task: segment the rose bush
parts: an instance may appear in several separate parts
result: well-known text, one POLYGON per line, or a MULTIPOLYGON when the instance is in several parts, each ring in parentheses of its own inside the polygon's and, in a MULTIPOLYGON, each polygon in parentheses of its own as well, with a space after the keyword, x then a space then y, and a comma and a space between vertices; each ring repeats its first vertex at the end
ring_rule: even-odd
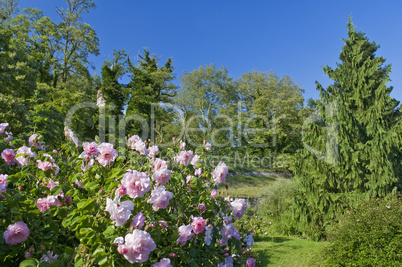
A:
POLYGON ((129 266, 133 263, 142 266, 197 266, 202 263, 206 266, 249 266, 254 260, 247 257, 252 240, 250 233, 240 233, 233 223, 242 217, 247 206, 244 200, 229 201, 217 197, 217 185, 225 181, 228 169, 224 162, 210 170, 205 163, 211 146, 197 148, 195 152, 184 150, 185 144, 179 141, 172 148, 162 151, 154 144, 144 142, 137 135, 128 139, 125 147, 115 148, 112 144, 96 141, 84 143, 82 149, 73 131, 65 129, 68 141, 58 150, 49 150, 39 134, 34 134, 29 139, 29 147, 25 146, 26 142, 15 137, 12 141, 6 140, 5 128, 10 126, 3 123, 0 134, 2 157, 0 165, 0 232, 3 237, 0 241, 0 265, 13 266, 23 262, 28 266, 44 265, 65 266, 129 266))

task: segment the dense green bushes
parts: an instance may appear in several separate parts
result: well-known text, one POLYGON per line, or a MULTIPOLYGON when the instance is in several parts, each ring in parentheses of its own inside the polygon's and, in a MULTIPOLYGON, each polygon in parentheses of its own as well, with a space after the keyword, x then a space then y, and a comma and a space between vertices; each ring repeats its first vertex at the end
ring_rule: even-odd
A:
POLYGON ((375 199, 365 202, 361 202, 353 208, 348 210, 343 216, 339 217, 339 223, 334 224, 327 229, 327 235, 331 245, 327 247, 325 252, 329 264, 337 266, 400 266, 402 262, 402 199, 397 197, 385 199, 375 199))
POLYGON ((293 223, 291 218, 290 207, 292 203, 293 196, 297 190, 297 183, 293 180, 284 182, 278 183, 271 187, 263 196, 260 204, 258 208, 259 213, 270 217, 274 223, 275 230, 280 232, 284 234, 295 234, 296 230, 293 223))

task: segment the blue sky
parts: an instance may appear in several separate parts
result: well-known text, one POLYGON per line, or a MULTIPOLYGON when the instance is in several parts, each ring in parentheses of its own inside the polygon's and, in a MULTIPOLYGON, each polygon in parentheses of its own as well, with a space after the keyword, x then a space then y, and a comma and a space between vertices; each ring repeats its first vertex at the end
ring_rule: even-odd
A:
MULTIPOLYGON (((332 82, 323 73, 321 67, 328 65, 335 68, 343 43, 342 39, 347 37, 346 23, 350 14, 358 31, 363 31, 370 39, 381 46, 376 54, 387 59, 386 64, 392 64, 391 82, 387 84, 394 87, 391 96, 402 102, 402 52, 401 48, 402 38, 402 1, 392 0, 376 1, 372 0, 308 1, 293 0, 283 1, 197 1, 181 0, 161 1, 127 0, 101 1, 97 0, 97 7, 84 17, 85 22, 89 24, 95 29, 100 40, 100 56, 91 59, 98 74, 104 60, 111 60, 113 49, 124 49, 134 58, 146 48, 160 57, 163 65, 168 57, 172 58, 176 76, 181 77, 184 71, 191 71, 201 65, 213 63, 218 67, 224 66, 228 69, 230 77, 237 78, 246 72, 256 69, 260 71, 272 71, 281 76, 287 74, 306 91, 303 97, 318 99, 318 92, 315 88, 315 80, 326 86, 332 82)), ((58 16, 54 8, 66 6, 63 0, 22 0, 19 7, 38 7, 57 22, 58 16)))

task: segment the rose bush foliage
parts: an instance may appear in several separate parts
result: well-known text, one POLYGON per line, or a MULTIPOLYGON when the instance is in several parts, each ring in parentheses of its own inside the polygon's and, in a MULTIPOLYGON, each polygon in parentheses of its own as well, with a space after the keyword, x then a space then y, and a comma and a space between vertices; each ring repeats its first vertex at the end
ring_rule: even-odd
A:
POLYGON ((185 150, 185 145, 179 142, 162 153, 155 144, 143 142, 137 135, 126 140, 126 147, 115 148, 110 143, 90 142, 80 145, 72 130, 66 128, 67 142, 57 150, 51 150, 38 134, 31 135, 28 147, 25 140, 7 138, 4 129, 0 134, 0 149, 3 153, 0 165, 0 233, 4 236, 0 240, 0 265, 13 266, 21 263, 27 266, 97 266, 198 266, 201 262, 205 266, 254 266, 254 260, 248 257, 252 236, 236 228, 233 223, 242 217, 247 204, 242 200, 229 201, 217 197, 217 185, 225 180, 228 170, 223 162, 211 169, 205 164, 210 146, 197 148, 194 152, 185 150))

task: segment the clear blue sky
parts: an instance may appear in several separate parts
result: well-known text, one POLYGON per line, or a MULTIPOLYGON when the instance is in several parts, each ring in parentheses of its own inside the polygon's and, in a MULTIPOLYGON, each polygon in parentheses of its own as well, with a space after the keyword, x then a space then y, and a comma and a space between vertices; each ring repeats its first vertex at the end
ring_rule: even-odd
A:
MULTIPOLYGON (((304 97, 318 99, 318 93, 314 86, 316 80, 327 86, 332 82, 323 73, 321 67, 327 65, 335 68, 343 42, 342 39, 347 37, 346 23, 350 14, 358 31, 363 31, 370 39, 381 46, 377 54, 387 59, 386 64, 392 64, 391 82, 387 84, 394 87, 391 96, 402 102, 402 1, 394 0, 376 1, 372 0, 310 1, 291 0, 285 1, 236 1, 156 0, 152 1, 136 0, 97 0, 97 7, 84 17, 85 22, 89 24, 95 29, 100 40, 100 56, 91 59, 98 73, 104 60, 111 60, 113 49, 125 49, 133 58, 145 48, 149 48, 151 52, 162 57, 161 64, 165 62, 168 57, 172 58, 176 76, 180 78, 185 70, 190 71, 204 64, 214 63, 217 67, 226 66, 230 77, 237 78, 246 72, 256 69, 260 71, 272 71, 281 76, 285 74, 289 76, 305 90, 304 97)), ((20 0, 20 7, 35 7, 44 11, 46 15, 57 21, 56 6, 61 7, 65 6, 64 0, 20 0)))

